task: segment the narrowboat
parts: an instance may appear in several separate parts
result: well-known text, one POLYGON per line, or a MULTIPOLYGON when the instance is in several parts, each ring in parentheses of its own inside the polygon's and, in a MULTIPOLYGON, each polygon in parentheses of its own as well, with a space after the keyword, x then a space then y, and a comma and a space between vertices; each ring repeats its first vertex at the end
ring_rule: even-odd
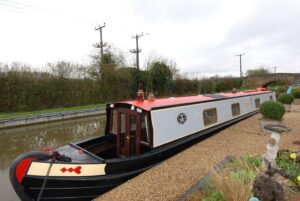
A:
POLYGON ((260 103, 270 100, 275 100, 275 93, 263 89, 249 91, 202 95, 183 97, 175 97, 156 99, 151 95, 146 101, 143 97, 143 92, 138 92, 138 100, 116 102, 106 105, 106 111, 107 121, 104 135, 76 143, 72 143, 56 149, 46 149, 42 151, 34 151, 22 154, 14 160, 10 168, 10 179, 15 191, 21 200, 26 201, 41 200, 45 201, 56 200, 91 200, 128 180, 169 157, 223 128, 257 113, 260 103))

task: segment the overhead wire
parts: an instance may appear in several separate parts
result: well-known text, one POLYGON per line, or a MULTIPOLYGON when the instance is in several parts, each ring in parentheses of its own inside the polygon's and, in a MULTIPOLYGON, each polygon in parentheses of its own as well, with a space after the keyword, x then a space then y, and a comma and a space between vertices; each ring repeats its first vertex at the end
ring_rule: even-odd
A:
MULTIPOLYGON (((48 14, 57 14, 66 18, 71 19, 78 19, 86 24, 90 24, 90 25, 94 26, 99 23, 100 23, 100 21, 95 19, 90 18, 72 14, 73 13, 59 11, 57 10, 53 10, 48 8, 37 6, 33 4, 30 4, 17 1, 13 0, 0 0, 0 10, 2 10, 19 14, 27 15, 48 14)), ((121 25, 114 21, 113 21, 109 23, 114 27, 118 29, 120 29, 128 33, 132 32, 131 31, 128 27, 124 26, 121 25)))
MULTIPOLYGON (((13 8, 16 12, 22 11, 19 13, 23 14, 43 13, 47 12, 48 13, 52 13, 57 14, 70 18, 75 18, 89 23, 94 25, 95 23, 99 23, 99 20, 94 19, 77 15, 75 15, 71 13, 64 12, 50 9, 36 6, 22 3, 15 1, 4 0, 0 0, 0 6, 4 6, 9 8, 13 8)), ((1 7, 0 8, 1 9, 6 10, 1 7)))
POLYGON ((1 10, 3 10, 7 12, 11 12, 19 14, 28 14, 28 13, 20 11, 15 10, 10 8, 11 7, 1 7, 2 6, 4 5, 0 5, 0 9, 1 10))
MULTIPOLYGON (((70 18, 75 18, 85 22, 94 26, 99 23, 102 23, 102 21, 98 20, 88 17, 81 16, 70 13, 54 10, 46 8, 28 4, 17 2, 19 1, 4 0, 0 0, 0 9, 5 10, 10 12, 14 12, 20 14, 25 14, 25 15, 29 14, 42 13, 44 14, 45 12, 50 13, 58 14, 70 18), (1 7, 1 6, 5 6, 6 8, 1 7)), ((112 22, 113 26, 117 27, 122 30, 127 32, 131 32, 131 31, 128 27, 112 22)))

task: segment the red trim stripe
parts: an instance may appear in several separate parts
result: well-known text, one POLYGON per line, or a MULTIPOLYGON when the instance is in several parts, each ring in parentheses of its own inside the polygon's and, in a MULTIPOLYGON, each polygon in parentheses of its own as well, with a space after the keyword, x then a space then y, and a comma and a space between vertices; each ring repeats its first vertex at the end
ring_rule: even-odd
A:
POLYGON ((29 158, 24 159, 17 165, 16 170, 16 177, 18 182, 21 183, 29 166, 33 160, 37 160, 37 158, 31 157, 29 158))

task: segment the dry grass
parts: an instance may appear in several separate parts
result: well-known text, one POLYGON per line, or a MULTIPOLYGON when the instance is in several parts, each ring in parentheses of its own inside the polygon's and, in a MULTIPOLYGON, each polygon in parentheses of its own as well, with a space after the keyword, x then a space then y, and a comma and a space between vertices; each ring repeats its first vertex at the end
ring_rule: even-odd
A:
POLYGON ((263 170, 262 166, 258 167, 250 161, 243 158, 234 160, 228 163, 222 170, 214 171, 212 176, 211 176, 209 181, 209 185, 192 194, 188 199, 189 201, 204 200, 211 196, 213 192, 220 192, 224 197, 225 201, 248 201, 249 197, 251 196, 251 192, 255 175, 260 174, 263 170))
POLYGON ((211 178, 211 182, 214 187, 220 192, 222 192, 224 196, 226 201, 248 201, 251 194, 252 186, 253 181, 245 183, 243 180, 237 179, 230 176, 228 172, 219 172, 214 174, 211 178))

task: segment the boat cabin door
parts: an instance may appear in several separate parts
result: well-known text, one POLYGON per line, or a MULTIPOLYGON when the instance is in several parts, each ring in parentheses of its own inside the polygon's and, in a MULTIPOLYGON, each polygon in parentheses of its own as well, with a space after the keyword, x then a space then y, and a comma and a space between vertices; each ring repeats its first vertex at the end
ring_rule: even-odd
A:
POLYGON ((118 110, 118 122, 117 143, 117 154, 122 157, 131 156, 140 154, 140 116, 137 112, 129 110, 118 110))

